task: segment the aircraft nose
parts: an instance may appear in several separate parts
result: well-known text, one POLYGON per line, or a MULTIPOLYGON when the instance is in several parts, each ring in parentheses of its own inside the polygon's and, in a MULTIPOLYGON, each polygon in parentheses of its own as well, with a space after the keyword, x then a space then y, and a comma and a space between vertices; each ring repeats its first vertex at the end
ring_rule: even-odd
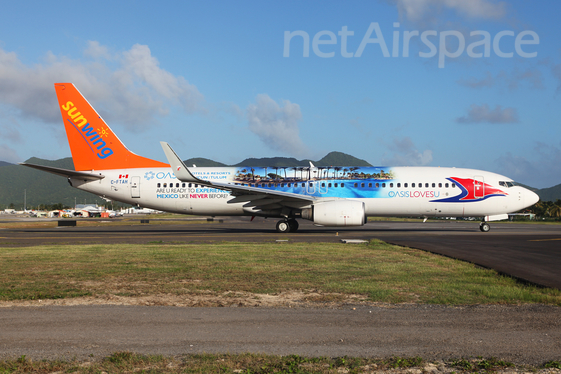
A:
POLYGON ((526 190, 525 196, 524 199, 528 206, 534 205, 536 203, 540 200, 539 196, 534 192, 529 190, 526 190))

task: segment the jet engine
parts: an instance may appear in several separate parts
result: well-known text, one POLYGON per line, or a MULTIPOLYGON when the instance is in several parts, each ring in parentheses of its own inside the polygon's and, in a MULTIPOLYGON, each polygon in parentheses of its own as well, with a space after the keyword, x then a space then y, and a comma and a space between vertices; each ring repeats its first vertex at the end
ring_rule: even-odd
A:
POLYGON ((363 202, 352 200, 335 200, 333 201, 323 202, 315 204, 310 208, 302 209, 302 218, 310 220, 314 222, 314 224, 325 226, 363 226, 366 222, 365 206, 363 202))

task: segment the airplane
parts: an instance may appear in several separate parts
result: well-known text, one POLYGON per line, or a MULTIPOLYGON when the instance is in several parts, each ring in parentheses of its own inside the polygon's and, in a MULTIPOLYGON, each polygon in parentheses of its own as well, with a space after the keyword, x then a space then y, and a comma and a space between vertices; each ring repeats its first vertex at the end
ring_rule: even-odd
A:
POLYGON ((508 213, 519 211, 540 201, 537 194, 515 183, 512 179, 495 173, 472 169, 441 167, 318 167, 311 163, 306 167, 187 167, 166 141, 161 144, 169 164, 143 157, 130 151, 72 83, 55 83, 55 89, 72 155, 75 170, 71 170, 24 163, 22 165, 66 177, 71 186, 100 196, 106 199, 163 211, 194 215, 266 217, 278 218, 275 231, 282 233, 298 231, 298 219, 310 220, 317 226, 344 227, 365 225, 369 216, 481 217, 480 230, 487 233, 491 228, 488 222, 508 219, 508 213))

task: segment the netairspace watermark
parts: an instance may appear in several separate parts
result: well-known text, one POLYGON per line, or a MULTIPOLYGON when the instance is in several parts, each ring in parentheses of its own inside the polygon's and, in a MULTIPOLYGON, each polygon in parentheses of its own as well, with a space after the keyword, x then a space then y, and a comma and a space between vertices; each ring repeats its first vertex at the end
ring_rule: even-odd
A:
MULTIPOLYGON (((470 44, 466 45, 464 34, 455 30, 450 30, 438 32, 434 30, 426 30, 420 33, 419 30, 407 31, 396 30, 401 26, 398 22, 393 23, 394 28, 391 55, 378 22, 372 22, 364 35, 358 48, 354 53, 348 51, 348 45, 349 37, 353 37, 355 33, 344 26, 337 33, 327 30, 320 31, 313 36, 312 43, 312 49, 315 55, 322 58, 331 58, 336 56, 337 47, 331 47, 327 45, 337 45, 340 41, 340 55, 345 58, 360 58, 368 45, 378 45, 384 58, 409 57, 409 48, 411 41, 417 38, 427 47, 429 51, 419 51, 418 56, 424 58, 432 58, 438 54, 438 68, 444 68, 446 59, 460 57, 466 50, 467 56, 474 58, 491 57, 491 50, 497 56, 503 58, 514 58, 514 52, 504 52, 504 50, 513 50, 505 48, 506 43, 513 43, 516 54, 524 58, 537 58, 537 51, 529 51, 533 47, 522 47, 526 45, 539 45, 539 37, 536 32, 529 30, 522 31, 515 35, 514 31, 504 30, 497 33, 492 37, 488 31, 478 30, 470 32, 470 44), (501 40, 504 46, 501 50, 501 40), (402 52, 400 57, 400 43, 402 52)), ((284 32, 284 48, 283 57, 290 57, 291 41, 295 38, 302 43, 303 51, 303 57, 310 57, 310 35, 302 30, 284 32)))

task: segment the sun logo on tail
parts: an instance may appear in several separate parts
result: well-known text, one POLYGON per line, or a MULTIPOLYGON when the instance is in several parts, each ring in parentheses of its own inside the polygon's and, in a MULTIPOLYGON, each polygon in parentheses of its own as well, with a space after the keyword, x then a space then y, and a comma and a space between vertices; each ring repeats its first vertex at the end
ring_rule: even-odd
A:
POLYGON ((109 129, 107 129, 103 127, 100 130, 98 127, 97 131, 101 138, 102 137, 106 137, 110 134, 108 130, 109 129))

